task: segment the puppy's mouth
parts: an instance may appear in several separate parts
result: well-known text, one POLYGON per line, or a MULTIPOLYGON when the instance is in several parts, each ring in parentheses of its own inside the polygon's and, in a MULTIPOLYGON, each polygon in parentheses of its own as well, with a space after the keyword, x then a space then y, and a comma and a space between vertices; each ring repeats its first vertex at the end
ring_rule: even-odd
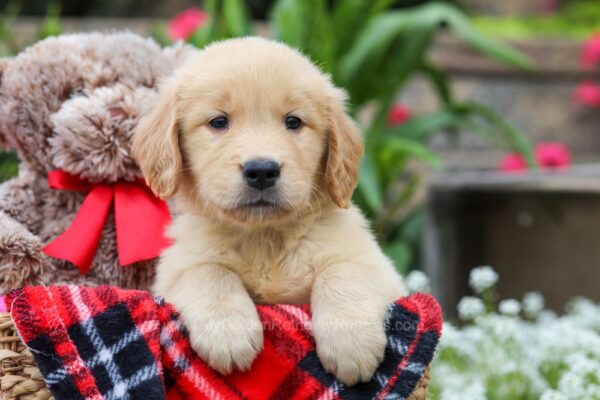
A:
POLYGON ((281 201, 277 196, 270 196, 263 194, 264 195, 254 196, 250 195, 249 197, 238 202, 225 210, 225 213, 237 220, 245 221, 266 222, 277 220, 283 218, 292 211, 289 208, 285 206, 285 202, 281 201))
POLYGON ((283 208, 276 202, 263 199, 253 201, 247 202, 241 204, 236 208, 243 209, 258 209, 279 208, 283 208))

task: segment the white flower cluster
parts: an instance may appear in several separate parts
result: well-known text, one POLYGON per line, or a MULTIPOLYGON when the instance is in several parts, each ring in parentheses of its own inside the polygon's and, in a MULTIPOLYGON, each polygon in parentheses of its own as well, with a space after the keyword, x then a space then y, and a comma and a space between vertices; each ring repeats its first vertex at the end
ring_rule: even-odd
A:
POLYGON ((521 310, 521 305, 518 300, 512 299, 505 299, 507 300, 502 300, 499 304, 499 311, 503 314, 511 316, 518 316, 521 310))
POLYGON ((534 318, 538 317, 543 310, 545 305, 544 297, 541 293, 537 292, 531 292, 524 295, 523 301, 523 310, 526 316, 530 318, 534 318))
POLYGON ((405 278, 405 283, 410 293, 425 292, 430 292, 431 290, 428 278, 424 272, 417 270, 412 270, 405 278))
MULTIPOLYGON (((433 363, 430 390, 432 399, 449 400, 483 400, 494 399, 527 400, 600 400, 600 304, 584 299, 576 299, 569 305, 567 314, 560 316, 544 309, 544 299, 540 293, 528 293, 521 302, 514 299, 502 301, 499 305, 499 313, 486 313, 484 304, 479 298, 467 297, 460 302, 458 309, 461 319, 473 322, 460 328, 446 321, 437 355, 433 363), (519 318, 521 310, 528 320, 519 318)), ((488 266, 471 275, 471 285, 478 293, 493 286, 499 277, 488 266)))
POLYGON ((498 274, 489 266, 482 266, 474 269, 470 272, 470 276, 469 283, 470 287, 477 293, 481 293, 487 289, 491 288, 497 283, 498 279, 498 274))
POLYGON ((485 314, 485 305, 483 301, 479 298, 470 296, 465 296, 467 297, 462 298, 458 305, 458 309, 459 317, 463 320, 467 321, 472 320, 481 315, 485 314))

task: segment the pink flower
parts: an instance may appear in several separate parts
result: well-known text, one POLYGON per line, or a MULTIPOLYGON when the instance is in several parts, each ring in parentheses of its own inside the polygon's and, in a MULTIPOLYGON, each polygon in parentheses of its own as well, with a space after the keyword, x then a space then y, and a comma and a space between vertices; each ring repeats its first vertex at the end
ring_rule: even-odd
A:
POLYGON ((512 173, 523 171, 527 169, 527 164, 524 158, 520 154, 514 153, 509 153, 502 159, 498 167, 499 170, 503 172, 512 173))
POLYGON ((581 55, 581 63, 584 68, 592 68, 600 63, 600 31, 586 40, 583 44, 581 55))
POLYGON ((401 124, 409 120, 412 115, 410 109, 400 104, 395 104, 391 109, 388 115, 388 124, 391 126, 396 126, 401 124))
POLYGON ((169 21, 167 29, 168 35, 173 41, 181 40, 188 40, 192 35, 202 24, 206 20, 207 16, 202 10, 196 7, 191 7, 176 15, 169 21))
MULTIPOLYGON (((535 147, 534 152, 536 160, 542 170, 549 170, 564 169, 571 165, 571 156, 569 150, 564 144, 557 142, 540 142, 535 147)), ((512 173, 524 171, 528 168, 526 161, 519 153, 508 153, 501 161, 498 166, 498 170, 508 173, 512 173)))
POLYGON ((535 150, 535 156, 538 163, 542 169, 564 169, 570 166, 571 162, 571 157, 570 152, 566 146, 559 142, 541 142, 536 145, 535 150))
POLYGON ((586 106, 593 107, 600 107, 600 86, 592 81, 584 81, 577 86, 573 94, 573 100, 578 103, 586 106))

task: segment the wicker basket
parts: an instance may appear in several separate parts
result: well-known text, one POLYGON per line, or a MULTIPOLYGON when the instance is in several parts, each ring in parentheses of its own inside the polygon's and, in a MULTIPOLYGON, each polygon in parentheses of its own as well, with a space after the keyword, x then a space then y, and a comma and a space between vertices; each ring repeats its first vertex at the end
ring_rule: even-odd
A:
MULTIPOLYGON (((32 355, 22 342, 8 313, 0 313, 0 395, 2 400, 14 399, 23 400, 47 400, 54 399, 44 383, 42 376, 36 365, 32 355)), ((428 369, 411 395, 407 400, 428 400, 429 369, 428 369)))
POLYGON ((48 400, 53 398, 46 386, 39 370, 36 366, 32 355, 22 342, 17 333, 9 314, 7 313, 0 313, 0 388, 2 399, 41 400, 48 400))

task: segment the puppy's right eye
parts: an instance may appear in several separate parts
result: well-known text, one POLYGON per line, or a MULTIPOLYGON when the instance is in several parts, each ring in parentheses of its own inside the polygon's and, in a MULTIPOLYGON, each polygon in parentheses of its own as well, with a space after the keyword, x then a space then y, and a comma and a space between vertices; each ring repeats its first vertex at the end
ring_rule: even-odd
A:
POLYGON ((223 116, 221 116, 213 119, 209 121, 209 125, 215 129, 220 130, 222 130, 228 128, 229 124, 228 118, 223 116))

